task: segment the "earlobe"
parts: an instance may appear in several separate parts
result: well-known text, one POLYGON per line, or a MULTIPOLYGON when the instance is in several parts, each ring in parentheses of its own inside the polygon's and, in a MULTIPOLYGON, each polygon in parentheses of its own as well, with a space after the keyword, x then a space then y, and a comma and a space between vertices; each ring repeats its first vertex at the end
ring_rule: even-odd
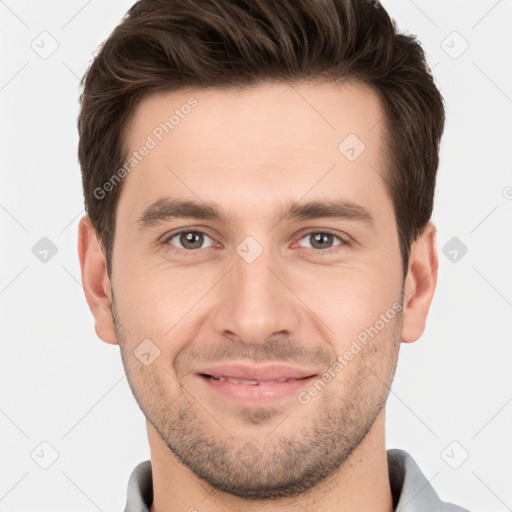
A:
POLYGON ((97 234, 88 215, 80 219, 78 230, 78 250, 81 269, 81 275, 83 287, 87 302, 95 320, 95 330, 99 338, 108 343, 118 344, 117 338, 110 306, 111 294, 110 282, 107 271, 105 257, 98 241, 97 234))
POLYGON ((407 343, 416 341, 424 332, 428 313, 434 294, 437 281, 438 259, 436 241, 436 229, 433 223, 429 221, 420 236, 412 243, 409 264, 404 293, 403 312, 402 341, 407 343))

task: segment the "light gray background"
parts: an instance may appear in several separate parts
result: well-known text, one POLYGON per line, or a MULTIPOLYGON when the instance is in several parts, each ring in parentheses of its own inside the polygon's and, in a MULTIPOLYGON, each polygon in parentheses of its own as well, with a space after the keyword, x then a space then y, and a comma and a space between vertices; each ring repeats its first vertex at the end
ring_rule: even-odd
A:
MULTIPOLYGON (((131 5, 132 1, 66 0, 40 1, 0 0, 0 29, 2 64, 0 72, 1 138, 0 216, 2 231, 0 278, 0 430, 0 511, 120 511, 124 508, 127 480, 135 464, 149 457, 144 418, 129 390, 117 346, 106 345, 97 338, 82 289, 76 248, 78 220, 83 211, 80 173, 76 155, 79 82, 95 51, 131 5), (48 237, 59 251, 43 263, 31 251, 41 237, 48 237), (59 456, 47 470, 39 466, 52 463, 52 448, 42 442, 49 443, 59 456)), ((447 105, 447 125, 443 141, 434 219, 437 225, 440 256, 439 283, 424 336, 417 343, 402 346, 399 366, 388 404, 387 445, 409 450, 442 498, 475 510, 501 512, 512 510, 512 385, 511 381, 512 257, 512 58, 512 0, 388 0, 383 3, 402 28, 417 35, 422 42, 447 105), (466 254, 449 245, 444 256, 442 249, 454 236, 469 249, 466 254)))

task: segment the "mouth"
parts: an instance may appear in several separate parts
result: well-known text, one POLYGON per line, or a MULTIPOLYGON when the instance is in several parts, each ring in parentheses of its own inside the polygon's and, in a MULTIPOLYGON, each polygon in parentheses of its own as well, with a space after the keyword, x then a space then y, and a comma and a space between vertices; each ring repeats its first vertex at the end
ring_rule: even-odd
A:
POLYGON ((315 376, 314 375, 297 378, 284 378, 269 380, 244 379, 227 376, 212 375, 204 374, 199 374, 205 378, 209 378, 216 381, 223 382, 228 382, 236 384, 240 384, 252 386, 259 386, 279 383, 280 384, 291 381, 301 380, 308 379, 315 376))
POLYGON ((293 398, 304 388, 309 385, 319 375, 310 370, 281 365, 271 365, 249 366, 242 364, 226 364, 202 371, 196 374, 206 386, 207 392, 214 394, 216 399, 222 398, 243 406, 260 406, 281 400, 293 398))

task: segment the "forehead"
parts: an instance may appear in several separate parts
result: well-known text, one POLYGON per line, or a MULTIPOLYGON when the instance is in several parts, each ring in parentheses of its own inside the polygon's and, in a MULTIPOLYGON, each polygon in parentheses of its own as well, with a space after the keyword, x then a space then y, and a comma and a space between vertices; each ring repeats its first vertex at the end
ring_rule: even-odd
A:
POLYGON ((144 206, 161 195, 197 196, 206 200, 215 198, 215 193, 221 191, 224 197, 239 198, 240 204, 246 204, 249 198, 262 200, 276 190, 296 200, 313 188, 325 194, 341 184, 353 195, 363 193, 361 186, 351 188, 351 183, 365 181, 374 194, 382 193, 384 186, 382 178, 384 171, 384 112, 377 94, 367 85, 353 82, 337 83, 300 83, 268 83, 241 89, 191 89, 153 94, 139 103, 127 128, 125 142, 127 158, 132 158, 134 165, 127 174, 120 200, 132 208, 144 206))
MULTIPOLYGON (((355 133, 371 142, 369 133, 383 120, 383 110, 377 95, 370 86, 359 82, 325 83, 278 83, 261 84, 240 89, 194 89, 155 93, 144 99, 137 105, 126 134, 126 148, 133 148, 150 133, 157 139, 179 134, 191 144, 197 139, 202 139, 201 151, 229 143, 233 146, 250 145, 247 149, 254 148, 254 144, 267 146, 285 144, 306 146, 323 141, 327 137, 334 142, 347 133, 355 133), (172 127, 166 131, 160 124, 170 122, 172 127)), ((378 136, 379 128, 373 135, 378 136)))

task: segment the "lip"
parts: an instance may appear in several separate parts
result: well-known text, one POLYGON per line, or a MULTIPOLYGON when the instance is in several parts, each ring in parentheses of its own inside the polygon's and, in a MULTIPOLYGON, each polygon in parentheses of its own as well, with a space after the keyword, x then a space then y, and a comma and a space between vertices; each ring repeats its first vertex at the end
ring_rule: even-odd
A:
POLYGON ((197 375, 210 391, 240 405, 246 406, 261 406, 293 396, 297 396, 300 390, 311 383, 318 373, 313 370, 281 364, 270 364, 255 366, 242 363, 230 363, 204 368, 197 375), (234 382, 225 378, 235 379, 243 382, 234 382), (215 379, 211 376, 222 377, 226 379, 215 379))
POLYGON ((217 365, 202 369, 199 373, 206 375, 224 377, 229 377, 237 379, 264 381, 272 381, 286 379, 301 379, 318 374, 313 370, 281 364, 250 365, 245 363, 224 363, 226 364, 217 365))

